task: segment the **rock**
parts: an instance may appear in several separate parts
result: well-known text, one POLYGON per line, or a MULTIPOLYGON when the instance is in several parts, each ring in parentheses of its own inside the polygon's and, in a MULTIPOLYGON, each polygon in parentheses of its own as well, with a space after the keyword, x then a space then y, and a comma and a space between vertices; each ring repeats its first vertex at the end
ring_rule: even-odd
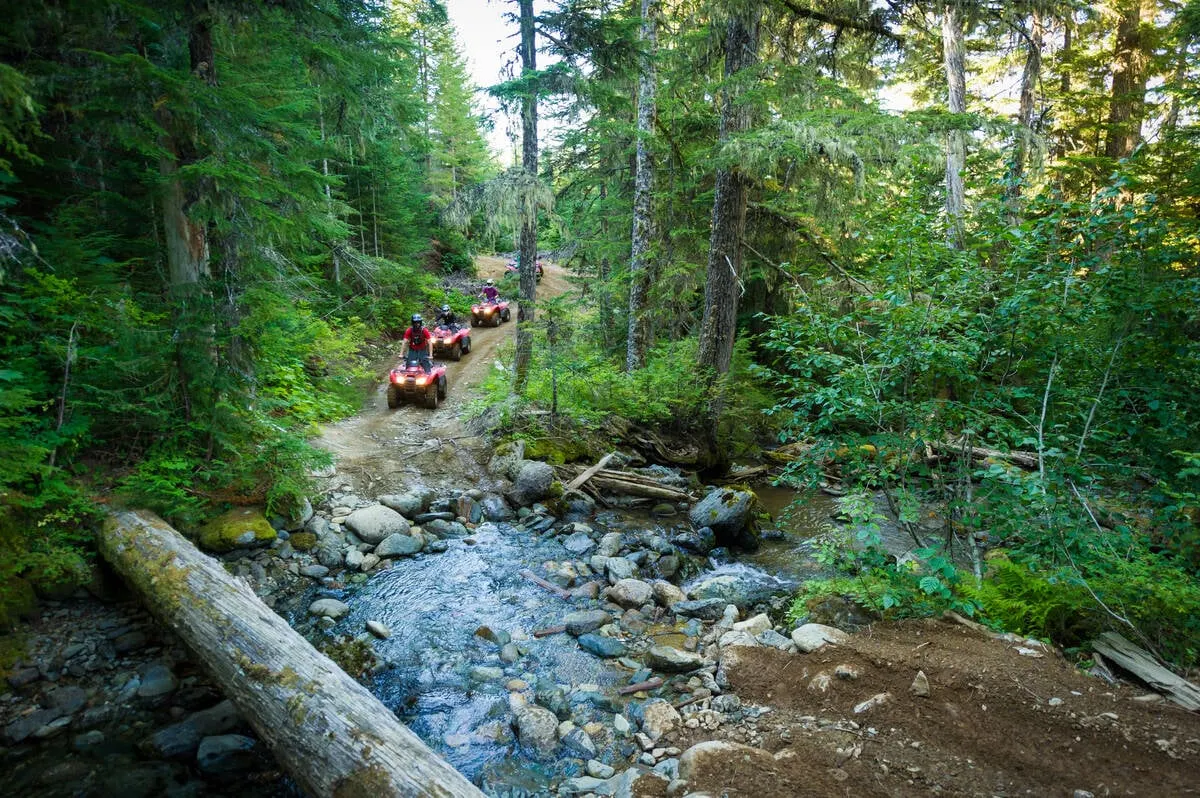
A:
POLYGON ((585 768, 588 775, 594 778, 602 780, 606 780, 610 778, 615 774, 615 770, 610 766, 595 759, 589 759, 586 763, 585 768))
POLYGON ((329 569, 325 566, 316 564, 304 566, 299 568, 298 573, 303 576, 319 580, 329 574, 329 569))
POLYGON ((364 555, 362 562, 359 567, 359 570, 364 573, 369 571, 380 563, 381 559, 378 555, 372 552, 364 555))
POLYGON ((210 708, 193 713, 182 721, 159 730, 142 744, 149 751, 163 757, 171 757, 187 755, 194 751, 204 737, 222 734, 238 727, 241 721, 232 703, 226 700, 210 708))
POLYGON ((650 647, 646 652, 645 660, 648 665, 656 670, 667 672, 683 672, 690 671, 709 663, 699 653, 684 651, 667 645, 659 645, 650 647))
POLYGON ((753 492, 726 487, 714 490, 693 506, 689 512, 689 519, 696 528, 711 527, 717 540, 726 545, 735 545, 752 550, 758 546, 758 536, 754 524, 754 515, 757 505, 757 499, 753 492))
POLYGON ((677 514, 677 510, 674 504, 664 502, 654 505, 651 509, 651 514, 656 517, 661 518, 671 517, 677 514))
POLYGON ((63 716, 52 721, 42 726, 35 731, 32 736, 36 739, 48 739, 56 736, 65 730, 70 724, 72 720, 69 716, 63 716))
POLYGON ((612 617, 608 612, 598 609, 572 612, 563 617, 562 622, 565 626, 568 634, 576 637, 595 630, 611 621, 612 617))
POLYGON ((664 580, 657 580, 652 583, 653 596, 656 602, 660 605, 667 608, 672 608, 677 604, 686 600, 686 596, 680 588, 664 580))
POLYGON ((930 693, 930 686, 926 675, 923 670, 919 670, 916 675, 910 687, 910 692, 919 697, 927 697, 930 693))
POLYGON ((876 694, 854 706, 853 710, 854 714, 861 714, 888 703, 891 699, 890 693, 885 692, 876 694))
POLYGON ((746 631, 752 636, 756 636, 767 630, 771 630, 772 626, 770 619, 766 614, 760 614, 743 621, 734 623, 732 628, 736 631, 746 631))
POLYGON ((761 646, 758 640, 752 635, 748 631, 733 629, 722 634, 718 641, 718 646, 722 649, 739 646, 752 648, 761 646))
POLYGON ((836 666, 834 670, 834 676, 845 681, 853 681, 858 679, 860 675, 858 669, 851 665, 842 663, 836 666))
POLYGON ((76 736, 72 742, 72 747, 77 751, 83 752, 96 747, 104 742, 105 738, 104 734, 98 730, 91 730, 76 736))
POLYGON ((598 792, 606 786, 604 780, 589 776, 568 778, 562 782, 557 793, 561 796, 584 795, 613 795, 609 792, 602 793, 598 792))
POLYGON ((449 521, 436 519, 426 524, 421 528, 432 536, 445 539, 466 537, 469 533, 467 527, 456 521, 449 521))
POLYGON ((179 681, 167 666, 160 664, 156 664, 149 667, 143 675, 137 694, 141 698, 148 699, 157 698, 174 692, 179 687, 179 681))
POLYGON ((366 555, 361 551, 357 549, 349 549, 344 556, 344 562, 347 568, 354 570, 360 570, 366 555))
POLYGON ((838 645, 848 643, 849 635, 839 629, 819 624, 808 623, 798 627, 792 631, 791 638, 798 650, 807 654, 817 650, 830 643, 838 645))
POLYGON ((343 561, 342 545, 335 535, 328 535, 320 539, 316 551, 316 555, 319 563, 329 569, 341 568, 343 561))
POLYGON ((510 495, 517 504, 527 506, 550 496, 555 479, 553 468, 549 464, 538 461, 525 461, 521 464, 514 482, 514 487, 510 495))
POLYGON ((295 550, 301 552, 306 552, 315 548, 319 538, 314 534, 307 532, 295 532, 290 536, 289 541, 295 550))
POLYGON ((682 727, 682 719, 677 710, 667 701, 660 699, 653 699, 645 703, 643 709, 642 732, 648 736, 652 741, 657 741, 665 734, 675 729, 682 727))
POLYGON ((23 687, 38 681, 41 677, 39 669, 35 667, 14 669, 7 677, 8 683, 14 688, 18 688, 23 687))
POLYGON ((426 488, 416 488, 401 494, 389 494, 378 497, 379 502, 386 507, 395 511, 408 518, 412 518, 423 512, 429 505, 434 496, 434 492, 426 488))
POLYGON ((680 601, 671 606, 672 611, 678 616, 711 621, 719 620, 722 616, 726 605, 725 600, 720 598, 709 598, 705 599, 680 601))
POLYGON ((346 519, 346 526, 365 542, 373 544, 379 544, 390 536, 397 534, 406 535, 412 526, 403 515, 388 507, 378 504, 353 511, 346 519))
POLYGON ((503 497, 495 494, 487 494, 480 501, 483 515, 488 521, 497 522, 510 521, 514 516, 513 512, 503 497))
POLYGON ((563 746, 580 757, 586 759, 594 758, 597 754, 597 750, 595 745, 588 734, 579 728, 574 728, 565 734, 561 739, 563 746))
POLYGON ((314 515, 305 525, 304 532, 312 535, 318 540, 330 534, 331 530, 330 523, 326 517, 318 515, 314 515))
POLYGON ((515 720, 518 739, 521 745, 532 750, 540 757, 551 757, 558 745, 557 731, 558 721, 554 714, 548 710, 534 704, 527 704, 515 709, 515 720))
POLYGON ((25 740, 36 733, 40 729, 62 716, 61 711, 56 709, 42 709, 20 716, 4 727, 3 740, 10 745, 15 745, 25 740))
POLYGON ((631 726, 628 719, 623 716, 625 715, 618 714, 614 716, 613 723, 614 732, 619 736, 624 736, 629 734, 631 730, 631 726))
POLYGON ((653 601, 653 589, 651 585, 641 580, 626 578, 615 583, 609 590, 609 598, 615 603, 623 607, 639 607, 653 601))
POLYGON ((605 575, 608 582, 613 585, 624 579, 629 579, 633 577, 637 567, 628 559, 621 557, 610 557, 606 560, 604 569, 605 575))
POLYGON ((730 714, 738 711, 742 708, 742 703, 739 697, 734 694, 722 694, 713 698, 711 702, 711 707, 714 711, 726 714, 730 714))
POLYGON ((350 612, 350 607, 346 604, 336 599, 330 598, 322 598, 311 603, 308 609, 309 614, 320 617, 327 617, 335 620, 342 617, 350 612))
POLYGON ((775 773, 776 767, 774 758, 769 752, 741 744, 723 740, 710 740, 693 745, 680 756, 678 770, 678 778, 689 783, 689 788, 693 790, 705 786, 697 782, 697 777, 706 774, 710 776, 723 770, 721 762, 736 758, 752 765, 753 769, 775 773))
POLYGON ((771 629, 767 629, 756 636, 756 640, 761 644, 765 646, 776 648, 783 651, 793 652, 797 649, 791 639, 771 629))
POLYGON ((687 587, 686 592, 694 599, 705 599, 714 598, 721 599, 724 604, 735 604, 740 611, 745 611, 761 603, 765 603, 774 597, 792 594, 793 586, 784 581, 760 571, 749 568, 738 568, 734 570, 724 570, 699 577, 687 587))
POLYGON ((367 621, 365 627, 368 632, 380 639, 388 639, 391 635, 390 629, 383 623, 376 621, 367 621))
POLYGON ((615 532, 611 532, 603 535, 600 540, 597 552, 598 556, 609 557, 615 557, 620 551, 622 547, 622 538, 620 533, 615 532))
POLYGON ((510 642, 503 645, 499 653, 499 657, 501 661, 507 664, 513 663, 520 659, 520 652, 516 644, 510 642))
POLYGON ((596 656, 606 658, 614 658, 624 656, 627 650, 625 645, 620 641, 610 637, 606 637, 591 633, 578 636, 578 642, 581 648, 596 656))
POLYGON ((258 741, 242 735, 230 734, 229 735, 209 736, 201 740, 197 752, 197 763, 200 770, 206 773, 229 773, 247 770, 254 766, 256 758, 254 751, 258 741))
POLYGON ((57 711, 59 715, 68 715, 73 714, 84 707, 88 699, 88 692, 81 687, 74 685, 66 685, 55 688, 42 697, 42 705, 47 709, 57 711))
POLYGON ((524 461, 525 443, 522 439, 504 443, 496 447, 487 467, 489 473, 514 482, 524 461))
POLYGON ((260 510, 248 507, 241 507, 229 511, 208 522, 199 531, 199 542, 201 547, 210 551, 221 553, 231 551, 235 549, 266 546, 277 538, 275 530, 260 510))
POLYGON ((387 536, 375 549, 374 554, 382 559, 405 556, 410 556, 419 552, 423 549, 424 541, 420 536, 415 536, 404 533, 397 533, 387 536))
POLYGON ((576 556, 581 556, 595 548, 597 544, 589 535, 584 532, 579 531, 571 534, 562 541, 563 546, 567 551, 576 556))
POLYGON ((672 538, 672 542, 679 547, 700 555, 706 555, 717 545, 716 536, 712 528, 707 526, 702 526, 695 531, 683 533, 672 538))

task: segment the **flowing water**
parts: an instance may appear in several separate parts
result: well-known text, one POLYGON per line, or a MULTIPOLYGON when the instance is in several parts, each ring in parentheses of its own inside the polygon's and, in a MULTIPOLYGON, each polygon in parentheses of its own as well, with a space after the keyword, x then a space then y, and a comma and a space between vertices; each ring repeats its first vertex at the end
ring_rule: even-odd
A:
MULTIPOLYGON (((379 654, 394 666, 374 679, 371 690, 431 747, 490 794, 519 795, 539 793, 558 777, 578 775, 578 762, 560 749, 560 760, 539 763, 520 752, 511 729, 508 682, 519 678, 539 693, 557 686, 567 693, 573 719, 580 725, 595 719, 610 725, 614 707, 588 699, 595 691, 614 696, 616 687, 629 683, 634 672, 613 660, 602 660, 584 652, 568 634, 533 637, 533 631, 558 624, 565 613, 596 604, 578 599, 568 603, 519 575, 527 567, 542 575, 543 562, 587 560, 569 553, 554 536, 541 537, 509 524, 482 524, 467 540, 450 540, 447 553, 396 560, 390 570, 377 572, 362 586, 342 597, 353 609, 332 631, 353 636, 361 633, 367 621, 380 621, 391 629, 391 638, 373 643, 379 654), (499 645, 476 634, 483 626, 517 644, 523 656, 512 664, 502 663, 499 645)), ((760 500, 777 515, 779 533, 756 553, 713 565, 704 575, 732 573, 785 584, 790 589, 816 572, 805 539, 827 523, 832 505, 820 497, 785 515, 781 512, 794 496, 790 491, 759 489, 760 500)), ((645 518, 607 513, 589 522, 596 531, 649 531, 672 535, 645 518)), ((672 628, 652 629, 658 641, 682 646, 683 637, 672 628)), ((614 765, 625 757, 612 756, 614 765)))

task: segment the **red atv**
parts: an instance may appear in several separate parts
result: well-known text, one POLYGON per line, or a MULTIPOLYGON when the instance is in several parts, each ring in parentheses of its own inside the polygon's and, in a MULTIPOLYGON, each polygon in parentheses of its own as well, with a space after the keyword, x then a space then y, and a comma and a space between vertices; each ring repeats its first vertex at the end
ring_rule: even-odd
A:
POLYGON ((432 330, 432 356, 436 358, 441 357, 447 357, 452 360, 459 361, 462 355, 466 354, 470 351, 471 345, 469 329, 465 327, 459 327, 453 330, 443 325, 432 330))
POLYGON ((406 401, 414 402, 422 401, 427 408, 436 409, 440 400, 446 399, 447 391, 446 366, 436 363, 427 375, 418 363, 400 365, 390 371, 387 395, 388 408, 395 409, 406 401))
POLYGON ((508 322, 511 314, 508 300, 499 299, 494 302, 485 300, 472 306, 471 324, 473 327, 486 325, 496 327, 502 322, 508 322))

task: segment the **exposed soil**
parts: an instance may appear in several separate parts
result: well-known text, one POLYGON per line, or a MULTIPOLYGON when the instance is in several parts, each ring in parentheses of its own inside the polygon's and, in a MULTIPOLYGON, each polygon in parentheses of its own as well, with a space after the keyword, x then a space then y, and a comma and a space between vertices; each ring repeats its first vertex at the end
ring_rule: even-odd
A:
POLYGON ((1145 702, 1143 692, 1083 675, 1053 651, 1036 658, 1018 652, 1021 646, 944 621, 927 620, 881 625, 853 636, 847 645, 794 656, 771 648, 738 649, 739 663, 729 669, 730 689, 745 702, 774 708, 756 721, 726 726, 714 733, 683 728, 671 743, 682 748, 709 738, 748 742, 775 755, 718 754, 688 783, 688 790, 731 796, 904 796, 915 795, 1010 796, 1014 795, 1179 796, 1200 794, 1200 717, 1165 701, 1145 702), (909 691, 918 671, 924 671, 930 687, 926 698, 909 691), (890 697, 881 705, 855 714, 855 706, 882 692, 890 697), (838 671, 858 673, 855 678, 838 678, 838 671))
MULTIPOLYGON (((483 383, 491 370, 498 367, 499 347, 515 337, 517 312, 514 302, 512 320, 495 328, 481 327, 471 329, 472 350, 458 362, 446 360, 448 385, 448 397, 435 411, 409 404, 393 410, 386 406, 386 372, 379 373, 377 384, 359 414, 325 428, 314 444, 334 454, 338 485, 350 483, 354 491, 366 495, 382 495, 419 483, 434 487, 462 486, 465 482, 488 488, 493 481, 480 464, 479 457, 485 455, 483 441, 471 434, 461 417, 465 405, 477 395, 472 389, 483 383)), ((554 297, 573 290, 561 265, 544 261, 545 274, 537 287, 538 297, 554 297)), ((479 256, 475 262, 480 281, 490 277, 498 280, 504 274, 504 258, 479 256)), ((401 345, 397 341, 395 353, 398 359, 401 345)))

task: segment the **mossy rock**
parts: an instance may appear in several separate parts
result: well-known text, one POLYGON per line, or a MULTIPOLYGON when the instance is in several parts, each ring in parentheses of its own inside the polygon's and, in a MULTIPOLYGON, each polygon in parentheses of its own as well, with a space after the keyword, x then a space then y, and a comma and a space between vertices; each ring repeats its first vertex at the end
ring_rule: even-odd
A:
POLYGON ((231 510, 205 524, 200 530, 199 543, 205 549, 216 552, 227 552, 238 548, 259 547, 267 545, 277 538, 277 533, 260 509, 245 507, 231 510))
POLYGON ((553 499, 561 498, 564 494, 565 488, 561 481, 555 479, 551 484, 546 498, 553 499))
POLYGON ((298 551, 309 551, 315 548, 317 544, 317 538, 315 534, 307 532, 299 532, 290 534, 289 541, 293 548, 298 551))
POLYGON ((15 576, 9 576, 4 584, 0 588, 0 627, 10 628, 16 624, 19 619, 29 617, 36 611, 37 605, 36 594, 32 584, 23 578, 15 576))
POLYGON ((583 436, 572 438, 550 437, 527 440, 525 447, 525 456, 530 459, 540 460, 555 465, 562 465, 566 463, 591 459, 591 453, 583 436))

